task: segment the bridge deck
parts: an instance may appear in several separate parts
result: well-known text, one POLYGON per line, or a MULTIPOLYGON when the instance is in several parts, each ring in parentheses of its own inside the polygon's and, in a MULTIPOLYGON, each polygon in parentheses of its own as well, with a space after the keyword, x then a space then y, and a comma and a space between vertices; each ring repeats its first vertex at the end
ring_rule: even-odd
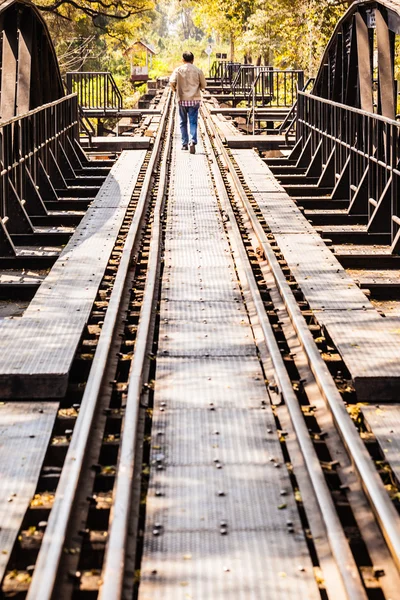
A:
POLYGON ((35 492, 39 475, 42 468, 44 456, 47 449, 59 405, 53 402, 27 403, 10 402, 0 404, 0 476, 1 480, 0 493, 0 579, 3 577, 13 546, 27 508, 35 492))
POLYGON ((238 134, 233 136, 227 135, 225 137, 225 142, 229 148, 240 149, 247 149, 258 148, 261 150, 274 150, 288 147, 288 142, 291 143, 295 141, 291 137, 287 142, 285 135, 244 135, 238 134))
POLYGON ((287 470, 274 467, 284 460, 278 438, 266 435, 274 421, 248 318, 235 273, 235 268, 219 211, 203 148, 194 157, 179 150, 179 137, 175 132, 161 308, 161 324, 157 366, 153 428, 155 443, 152 448, 151 462, 162 468, 152 469, 148 499, 144 555, 141 570, 140 600, 225 599, 240 597, 258 600, 267 596, 275 599, 304 598, 311 600, 319 596, 293 496, 289 492, 282 503, 281 490, 291 490, 287 470), (288 532, 288 520, 294 523, 295 534, 288 532))
MULTIPOLYGON (((278 120, 286 117, 290 110, 289 107, 278 108, 280 107, 267 107, 255 107, 254 112, 256 116, 261 118, 266 117, 278 120)), ((211 114, 218 114, 232 116, 247 116, 254 111, 253 110, 252 107, 242 107, 238 108, 230 107, 220 107, 216 108, 211 108, 210 111, 211 114)))
MULTIPOLYGON (((120 152, 124 150, 135 150, 148 149, 150 145, 150 138, 145 136, 106 136, 104 137, 96 136, 91 137, 91 147, 99 151, 120 152)), ((89 140, 82 140, 83 147, 87 147, 89 140)))
POLYGON ((22 318, 0 321, 0 335, 3 351, 0 357, 0 379, 3 398, 43 398, 62 397, 65 392, 69 370, 77 347, 94 301, 110 255, 132 196, 146 151, 125 151, 113 167, 78 227, 38 291, 22 318))
POLYGON ((388 462, 394 473, 398 481, 400 481, 400 404, 391 404, 382 406, 376 405, 362 406, 361 409, 365 422, 375 437, 382 451, 383 459, 388 462))
POLYGON ((398 398, 400 387, 400 375, 395 357, 400 355, 400 330, 391 319, 381 317, 363 293, 348 275, 294 202, 276 180, 267 166, 252 150, 232 150, 233 156, 243 173, 245 180, 260 208, 292 273, 320 324, 324 326, 340 353, 349 370, 355 385, 359 401, 379 399, 392 400, 398 398))

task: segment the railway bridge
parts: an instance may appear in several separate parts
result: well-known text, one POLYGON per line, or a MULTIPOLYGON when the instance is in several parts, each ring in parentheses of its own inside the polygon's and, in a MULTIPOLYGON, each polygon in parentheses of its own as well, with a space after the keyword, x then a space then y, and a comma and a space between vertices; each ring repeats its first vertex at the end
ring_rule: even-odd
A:
POLYGON ((0 6, 0 597, 34 600, 68 599, 209 600, 397 600, 400 591, 400 245, 398 88, 396 70, 400 30, 399 0, 365 0, 353 4, 336 27, 314 80, 306 80, 302 71, 215 61, 201 107, 199 144, 195 155, 182 151, 173 94, 160 80, 136 110, 126 109, 111 73, 69 73, 63 82, 50 36, 37 8, 27 0, 5 0, 0 6))

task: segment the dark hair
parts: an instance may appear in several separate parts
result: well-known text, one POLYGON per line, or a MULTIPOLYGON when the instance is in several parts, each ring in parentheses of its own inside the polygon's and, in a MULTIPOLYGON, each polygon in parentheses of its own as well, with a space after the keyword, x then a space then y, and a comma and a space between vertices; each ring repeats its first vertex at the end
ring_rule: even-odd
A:
POLYGON ((194 60, 194 56, 192 52, 185 51, 182 56, 184 61, 187 62, 193 62, 194 60))

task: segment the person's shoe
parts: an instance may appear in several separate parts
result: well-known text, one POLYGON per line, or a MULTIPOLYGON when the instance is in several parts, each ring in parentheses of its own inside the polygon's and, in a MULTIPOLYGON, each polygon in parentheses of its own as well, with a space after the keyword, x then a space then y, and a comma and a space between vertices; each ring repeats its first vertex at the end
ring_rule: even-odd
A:
POLYGON ((196 151, 195 144, 192 142, 189 147, 189 150, 190 154, 195 154, 196 151))
POLYGON ((182 146, 182 150, 188 150, 188 144, 183 144, 182 146))

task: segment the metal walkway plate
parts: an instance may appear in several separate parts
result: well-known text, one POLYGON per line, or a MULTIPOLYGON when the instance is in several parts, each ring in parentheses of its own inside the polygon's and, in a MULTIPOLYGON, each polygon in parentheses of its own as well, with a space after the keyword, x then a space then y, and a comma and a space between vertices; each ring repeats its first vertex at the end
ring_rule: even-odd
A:
POLYGON ((0 337, 2 341, 2 353, 0 357, 0 395, 4 398, 49 398, 62 397, 65 393, 70 367, 84 328, 87 321, 108 261, 128 207, 146 152, 142 151, 125 151, 112 168, 94 200, 70 240, 36 294, 22 318, 0 320, 0 337))
POLYGON ((165 262, 160 313, 161 319, 153 417, 150 484, 147 502, 145 539, 138 600, 230 600, 234 598, 288 600, 302 598, 309 600, 320 598, 286 467, 284 462, 272 412, 248 317, 242 299, 202 145, 194 157, 179 150, 179 135, 175 132, 170 193, 168 211, 165 262), (199 231, 214 231, 215 236, 199 235, 199 231))
POLYGON ((370 406, 362 406, 361 411, 369 427, 376 438, 384 454, 385 458, 391 467, 398 480, 400 481, 400 404, 391 404, 382 406, 378 405, 370 406))
POLYGON ((277 242, 282 254, 318 321, 327 331, 341 355, 352 377, 359 401, 394 400, 398 399, 400 391, 400 328, 388 319, 382 318, 344 269, 293 201, 278 182, 262 159, 252 150, 232 150, 232 155, 243 173, 244 178, 277 242))
POLYGON ((228 147, 233 148, 252 148, 256 147, 265 150, 273 150, 281 148, 287 148, 288 144, 285 135, 244 135, 238 134, 231 136, 226 135, 225 140, 228 147))
POLYGON ((0 580, 2 579, 15 541, 19 531, 28 506, 35 492, 38 480, 58 409, 58 404, 45 402, 35 403, 1 402, 0 407, 0 548, 0 580))

